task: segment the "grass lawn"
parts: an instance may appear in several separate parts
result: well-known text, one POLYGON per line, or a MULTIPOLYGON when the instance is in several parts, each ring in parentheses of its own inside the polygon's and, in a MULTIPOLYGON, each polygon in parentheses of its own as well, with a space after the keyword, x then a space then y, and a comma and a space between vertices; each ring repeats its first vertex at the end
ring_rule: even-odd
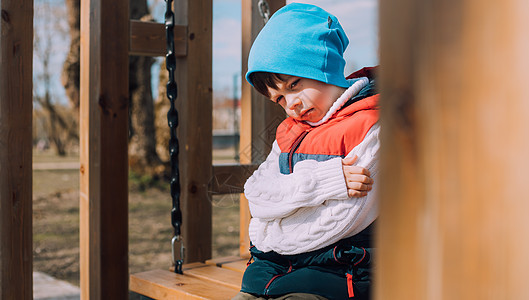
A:
MULTIPOLYGON (((33 233, 34 269, 77 285, 79 284, 79 170, 33 170, 33 233)), ((171 240, 173 231, 170 221, 171 199, 168 184, 162 183, 154 187, 143 189, 137 188, 137 183, 132 176, 129 185, 129 268, 131 273, 158 268, 167 269, 171 266, 171 240)), ((239 204, 238 195, 214 196, 212 200, 213 214, 213 257, 237 255, 239 238, 239 204)), ((78 157, 59 158, 49 153, 34 153, 34 162, 78 162, 78 157)))

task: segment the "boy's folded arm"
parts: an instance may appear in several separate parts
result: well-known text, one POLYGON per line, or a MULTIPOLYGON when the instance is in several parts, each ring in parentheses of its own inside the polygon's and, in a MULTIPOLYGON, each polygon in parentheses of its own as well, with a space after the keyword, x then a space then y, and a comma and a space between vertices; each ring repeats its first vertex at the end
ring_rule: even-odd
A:
POLYGON ((360 144, 359 144, 350 151, 343 160, 344 167, 344 175, 347 183, 348 193, 350 197, 361 198, 368 196, 372 196, 373 185, 378 173, 378 154, 380 147, 379 133, 380 131, 380 126, 377 122, 368 132, 360 144))
POLYGON ((247 181, 245 185, 245 195, 248 199, 252 216, 264 219, 273 219, 286 217, 302 207, 317 206, 330 199, 344 200, 348 198, 342 167, 341 157, 335 158, 321 162, 310 160, 301 161, 296 164, 293 173, 286 175, 280 173, 278 161, 280 150, 275 141, 272 150, 267 158, 247 181))
POLYGON ((375 123, 372 127, 367 133, 362 142, 352 149, 346 156, 346 158, 351 158, 355 156, 357 157, 354 163, 355 167, 356 166, 362 167, 366 169, 370 172, 370 176, 373 177, 378 171, 377 165, 378 159, 378 154, 380 147, 379 132, 380 134, 380 127, 379 123, 375 123))

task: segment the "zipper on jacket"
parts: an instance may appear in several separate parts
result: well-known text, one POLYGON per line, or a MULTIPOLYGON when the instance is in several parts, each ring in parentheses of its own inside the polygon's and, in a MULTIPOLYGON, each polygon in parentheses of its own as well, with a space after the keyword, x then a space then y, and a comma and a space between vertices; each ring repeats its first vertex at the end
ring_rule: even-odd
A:
POLYGON ((293 173, 293 169, 294 165, 293 160, 293 155, 295 151, 299 148, 301 142, 309 132, 309 130, 305 130, 297 139, 291 148, 288 155, 289 168, 289 172, 292 173, 293 173))
POLYGON ((352 274, 347 273, 346 275, 347 281, 348 294, 349 298, 354 298, 354 285, 353 278, 352 274))

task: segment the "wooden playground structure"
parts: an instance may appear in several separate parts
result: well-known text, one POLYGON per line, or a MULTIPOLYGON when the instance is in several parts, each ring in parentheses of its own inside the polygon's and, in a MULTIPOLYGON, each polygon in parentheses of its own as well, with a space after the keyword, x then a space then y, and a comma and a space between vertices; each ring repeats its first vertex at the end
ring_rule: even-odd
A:
MULTIPOLYGON (((508 0, 484 4, 477 0, 445 1, 402 0, 398 1, 380 0, 380 88, 382 96, 382 152, 380 216, 377 231, 377 269, 375 287, 376 299, 529 299, 529 190, 525 172, 529 167, 529 40, 525 31, 529 26, 529 4, 522 1, 508 0)), ((81 5, 81 194, 80 201, 81 281, 82 299, 128 299, 129 289, 153 298, 182 299, 229 298, 237 292, 249 243, 246 230, 250 216, 246 205, 241 201, 240 257, 211 260, 211 213, 210 192, 226 193, 235 191, 223 185, 210 185, 214 176, 231 186, 241 186, 245 177, 265 156, 274 137, 274 127, 283 117, 282 111, 263 99, 246 84, 242 87, 241 165, 213 166, 211 154, 211 118, 204 117, 212 108, 211 62, 212 58, 212 0, 183 0, 175 2, 178 99, 183 224, 182 231, 187 251, 183 276, 162 269, 130 275, 128 269, 128 177, 127 144, 128 116, 128 54, 165 55, 164 25, 129 20, 129 6, 126 0, 82 0, 81 5)), ((32 299, 32 70, 33 0, 0 0, 1 11, 0 70, 0 299, 32 299)), ((243 63, 246 59, 252 41, 263 24, 256 0, 242 0, 243 63)), ((268 0, 272 12, 285 4, 285 0, 268 0)))

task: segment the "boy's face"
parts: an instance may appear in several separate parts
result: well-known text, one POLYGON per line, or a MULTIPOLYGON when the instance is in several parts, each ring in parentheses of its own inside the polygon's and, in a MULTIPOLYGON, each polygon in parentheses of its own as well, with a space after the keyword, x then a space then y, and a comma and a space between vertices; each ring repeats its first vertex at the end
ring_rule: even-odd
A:
POLYGON ((285 75, 279 75, 281 80, 277 84, 277 89, 268 88, 269 95, 271 100, 281 105, 289 116, 297 120, 313 122, 317 122, 323 118, 333 104, 343 93, 346 89, 307 78, 285 75))

